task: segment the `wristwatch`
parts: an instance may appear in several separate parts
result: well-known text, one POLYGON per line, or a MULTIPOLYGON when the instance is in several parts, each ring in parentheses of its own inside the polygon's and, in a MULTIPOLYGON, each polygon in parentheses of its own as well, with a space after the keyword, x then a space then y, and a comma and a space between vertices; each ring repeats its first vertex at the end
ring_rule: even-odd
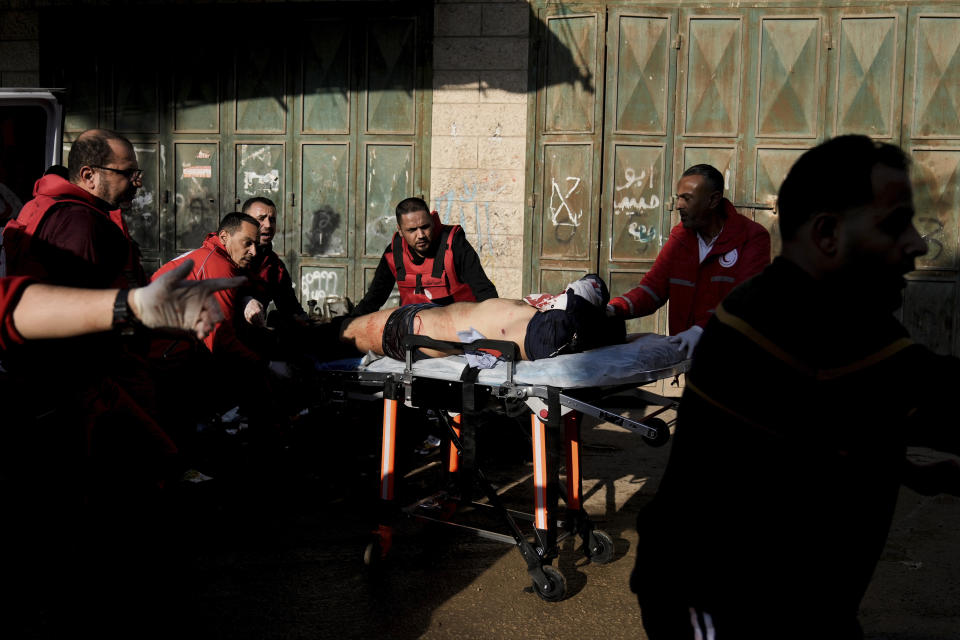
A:
POLYGON ((129 289, 120 289, 116 296, 113 308, 113 316, 112 327, 122 335, 126 336, 133 335, 137 327, 140 323, 135 316, 128 302, 129 289))

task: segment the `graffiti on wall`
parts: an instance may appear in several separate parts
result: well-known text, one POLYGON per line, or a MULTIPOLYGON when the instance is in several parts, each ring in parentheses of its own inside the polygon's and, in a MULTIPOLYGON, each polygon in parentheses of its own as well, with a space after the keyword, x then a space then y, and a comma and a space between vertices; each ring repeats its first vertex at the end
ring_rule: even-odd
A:
MULTIPOLYGON (((441 221, 445 224, 458 224, 468 232, 468 214, 472 213, 475 226, 476 241, 473 246, 479 255, 492 254, 492 244, 490 228, 490 202, 479 202, 478 196, 482 185, 476 182, 471 185, 463 181, 461 189, 448 191, 437 198, 435 206, 441 217, 441 221), (456 202, 456 212, 453 210, 456 202)), ((491 199, 504 191, 506 186, 495 186, 489 195, 491 199)))
POLYGON ((569 176, 566 180, 566 187, 562 189, 555 178, 551 178, 550 219, 554 227, 568 226, 573 227, 579 227, 583 214, 582 208, 575 212, 570 206, 570 197, 577 190, 581 183, 581 178, 569 176))
MULTIPOLYGON (((613 200, 613 208, 615 216, 623 215, 630 218, 643 215, 648 211, 660 209, 661 201, 657 193, 657 186, 654 176, 654 168, 652 165, 637 172, 633 167, 626 167, 623 171, 623 184, 615 184, 615 194, 613 200)), ((647 225, 632 219, 626 226, 627 235, 634 241, 645 244, 655 242, 659 236, 656 224, 647 225)))
POLYGON ((337 271, 316 269, 316 270, 303 271, 301 283, 301 299, 305 301, 310 300, 316 300, 321 303, 328 296, 338 295, 339 289, 339 275, 337 271))
POLYGON ((331 205, 323 204, 311 214, 310 221, 310 228, 306 232, 307 242, 305 248, 306 252, 311 255, 334 255, 343 253, 342 242, 342 237, 335 232, 340 228, 341 216, 331 205))

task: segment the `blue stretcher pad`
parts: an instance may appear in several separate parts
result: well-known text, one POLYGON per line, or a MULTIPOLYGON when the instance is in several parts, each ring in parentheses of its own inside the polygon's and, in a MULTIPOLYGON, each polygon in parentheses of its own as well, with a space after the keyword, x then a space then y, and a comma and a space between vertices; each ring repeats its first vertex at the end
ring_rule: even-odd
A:
MULTIPOLYGON (((628 343, 603 347, 585 352, 532 361, 521 361, 514 364, 513 382, 518 384, 545 385, 561 388, 582 388, 632 384, 643 384, 685 372, 690 364, 682 356, 675 345, 668 342, 666 337, 656 334, 635 334, 628 337, 628 343)), ((463 355, 452 355, 441 358, 429 358, 412 363, 412 373, 417 376, 454 381, 459 379, 467 363, 463 355)), ((404 373, 406 363, 385 356, 361 366, 361 370, 377 373, 404 373)), ((499 361, 495 367, 481 370, 477 382, 481 384, 500 385, 508 380, 507 364, 499 361)))

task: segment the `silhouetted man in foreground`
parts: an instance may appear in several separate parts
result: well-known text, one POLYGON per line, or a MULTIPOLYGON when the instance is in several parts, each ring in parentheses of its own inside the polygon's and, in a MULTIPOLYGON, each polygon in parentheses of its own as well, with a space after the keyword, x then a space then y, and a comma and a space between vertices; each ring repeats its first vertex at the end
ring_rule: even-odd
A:
MULTIPOLYGON (((955 453, 960 451, 960 432, 952 399, 960 382, 960 360, 935 354, 911 341, 892 313, 900 304, 904 278, 927 248, 912 222, 914 213, 907 158, 899 148, 860 136, 844 136, 826 142, 802 155, 783 182, 778 201, 783 253, 766 270, 729 294, 717 308, 700 341, 680 405, 670 460, 657 495, 638 517, 638 534, 657 549, 639 554, 631 585, 640 602, 644 625, 651 639, 862 638, 857 611, 886 540, 900 486, 907 469, 906 446, 926 446, 955 453)), ((929 470, 913 468, 911 475, 942 471, 956 479, 956 464, 929 470)))

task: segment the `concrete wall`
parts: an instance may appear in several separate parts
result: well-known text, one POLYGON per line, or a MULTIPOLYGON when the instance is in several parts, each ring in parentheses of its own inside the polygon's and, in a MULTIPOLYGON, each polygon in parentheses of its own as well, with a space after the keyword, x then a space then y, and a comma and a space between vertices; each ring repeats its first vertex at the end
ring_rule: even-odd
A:
POLYGON ((38 12, 34 10, 0 10, 0 87, 39 87, 39 37, 38 12))
POLYGON ((438 210, 444 222, 461 224, 481 258, 485 271, 497 287, 501 297, 519 298, 521 294, 523 259, 524 175, 527 138, 527 80, 529 8, 525 0, 474 2, 459 0, 437 0, 435 22, 430 204, 438 210))

